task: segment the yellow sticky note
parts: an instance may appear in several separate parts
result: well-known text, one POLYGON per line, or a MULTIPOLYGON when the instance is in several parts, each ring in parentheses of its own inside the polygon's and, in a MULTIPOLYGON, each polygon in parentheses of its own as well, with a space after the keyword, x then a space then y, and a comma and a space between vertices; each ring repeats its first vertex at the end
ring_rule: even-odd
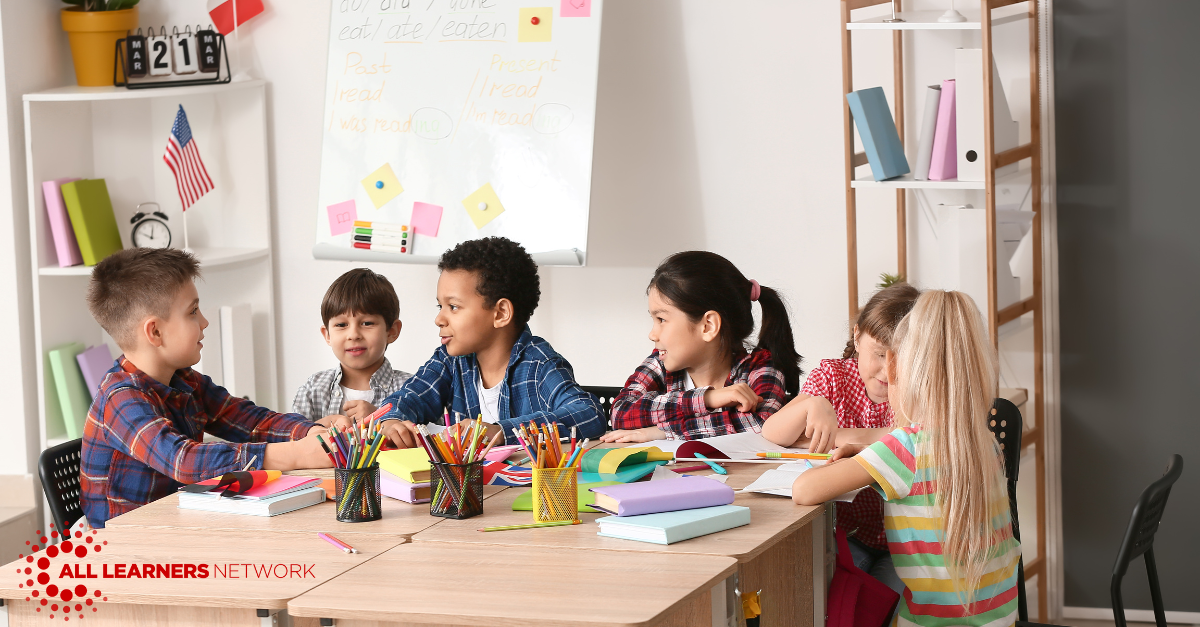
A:
POLYGON ((519 9, 518 36, 518 42, 550 42, 553 16, 553 7, 525 7, 519 9))
POLYGON ((463 206, 474 223, 477 229, 481 229, 504 212, 504 208, 489 182, 488 183, 478 189, 462 201, 463 206))
POLYGON ((362 185, 377 209, 400 194, 404 191, 389 163, 385 164, 362 180, 362 185))

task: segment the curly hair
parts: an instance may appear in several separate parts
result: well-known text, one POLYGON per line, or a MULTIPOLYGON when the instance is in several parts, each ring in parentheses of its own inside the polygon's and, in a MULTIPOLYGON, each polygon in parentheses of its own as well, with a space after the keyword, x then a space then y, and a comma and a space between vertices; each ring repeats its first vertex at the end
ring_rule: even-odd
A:
POLYGON ((459 270, 475 273, 477 279, 476 292, 484 298, 486 307, 492 307, 501 299, 507 299, 513 304, 514 320, 519 328, 523 327, 530 319, 539 302, 540 294, 540 282, 536 263, 520 244, 503 237, 489 237, 475 240, 464 241, 442 255, 438 264, 438 271, 459 270))

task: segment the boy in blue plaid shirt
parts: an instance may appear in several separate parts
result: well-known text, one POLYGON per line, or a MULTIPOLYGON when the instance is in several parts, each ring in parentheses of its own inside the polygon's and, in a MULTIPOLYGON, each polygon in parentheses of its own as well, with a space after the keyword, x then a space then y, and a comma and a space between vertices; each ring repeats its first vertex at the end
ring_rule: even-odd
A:
POLYGON ((440 421, 444 407, 464 418, 482 417, 489 429, 489 437, 499 429, 509 443, 515 443, 513 429, 523 421, 556 422, 567 431, 576 426, 579 438, 596 438, 604 432, 607 424, 599 401, 575 382, 571 365, 544 340, 532 334, 527 324, 541 297, 536 262, 520 245, 501 236, 463 242, 441 256, 437 292, 438 313, 435 319, 442 345, 403 387, 383 401, 394 406, 383 422, 384 433, 399 447, 416 446, 416 424, 440 421))

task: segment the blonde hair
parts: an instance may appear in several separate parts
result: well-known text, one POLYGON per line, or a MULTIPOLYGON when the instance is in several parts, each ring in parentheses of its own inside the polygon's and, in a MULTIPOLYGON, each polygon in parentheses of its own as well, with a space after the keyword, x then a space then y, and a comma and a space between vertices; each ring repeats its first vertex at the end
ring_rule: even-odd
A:
MULTIPOLYGON (((898 326, 893 339, 896 356, 897 399, 893 406, 899 426, 920 423, 928 436, 918 456, 926 456, 937 473, 936 506, 943 520, 942 552, 949 574, 963 585, 957 587, 963 606, 970 604, 998 539, 992 529, 992 517, 1004 514, 997 504, 1009 509, 1003 465, 995 439, 985 423, 997 391, 996 355, 988 340, 978 308, 968 295, 955 291, 928 290, 921 294, 910 312, 898 326)), ((1004 537, 1012 534, 1010 529, 998 530, 1004 537)))

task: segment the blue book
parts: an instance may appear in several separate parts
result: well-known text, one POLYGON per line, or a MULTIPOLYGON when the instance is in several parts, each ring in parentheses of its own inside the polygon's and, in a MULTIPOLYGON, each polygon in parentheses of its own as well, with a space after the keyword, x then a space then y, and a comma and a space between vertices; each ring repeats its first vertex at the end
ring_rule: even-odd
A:
POLYGON ((597 519, 600 530, 597 535, 660 544, 665 545, 749 524, 751 511, 746 507, 731 505, 718 506, 635 516, 608 516, 597 519))
POLYGON ((848 93, 846 98, 857 128, 875 180, 880 181, 907 174, 910 170, 883 90, 880 86, 848 93))

